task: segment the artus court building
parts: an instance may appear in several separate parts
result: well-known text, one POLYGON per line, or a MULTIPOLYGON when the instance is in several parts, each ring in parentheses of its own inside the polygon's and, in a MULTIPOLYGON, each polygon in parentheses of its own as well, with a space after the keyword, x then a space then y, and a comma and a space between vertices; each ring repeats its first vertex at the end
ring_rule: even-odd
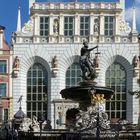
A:
MULTIPOLYGON (((79 64, 80 49, 83 45, 83 41, 87 41, 89 44, 89 48, 99 45, 99 47, 97 51, 101 53, 98 56, 98 64, 96 71, 98 74, 96 81, 100 86, 108 86, 115 90, 115 94, 111 100, 105 102, 105 109, 111 119, 115 118, 126 119, 134 123, 138 123, 139 115, 139 99, 136 98, 128 93, 129 90, 134 91, 139 89, 138 78, 139 80, 139 59, 138 61, 139 51, 138 34, 136 29, 135 6, 133 9, 133 19, 132 28, 125 20, 125 0, 120 0, 116 2, 58 2, 60 3, 52 2, 37 2, 34 0, 30 0, 29 5, 30 17, 27 23, 21 28, 20 7, 18 11, 18 18, 17 31, 12 35, 13 49, 13 109, 15 114, 20 106, 16 103, 22 94, 22 110, 27 116, 31 118, 35 115, 39 118, 43 115, 45 118, 51 120, 52 128, 62 128, 65 126, 60 126, 56 123, 59 119, 65 124, 67 120, 67 110, 71 108, 77 108, 78 104, 71 101, 62 99, 60 92, 64 88, 77 85, 80 80, 81 82, 81 70, 79 64)), ((91 55, 92 59, 96 57, 96 50, 94 50, 91 55)))

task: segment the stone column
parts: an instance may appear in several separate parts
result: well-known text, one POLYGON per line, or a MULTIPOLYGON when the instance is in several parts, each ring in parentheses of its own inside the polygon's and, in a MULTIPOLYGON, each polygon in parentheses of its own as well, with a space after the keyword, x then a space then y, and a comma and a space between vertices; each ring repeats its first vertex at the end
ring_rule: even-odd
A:
POLYGON ((60 19, 59 24, 59 43, 64 43, 64 15, 61 13, 59 17, 59 21, 60 19))
POLYGON ((105 41, 104 34, 104 14, 102 12, 100 15, 100 31, 99 42, 103 43, 105 41))
POLYGON ((75 15, 75 20, 74 24, 75 22, 74 27, 75 27, 74 30, 74 43, 79 43, 80 41, 80 18, 77 12, 75 15))

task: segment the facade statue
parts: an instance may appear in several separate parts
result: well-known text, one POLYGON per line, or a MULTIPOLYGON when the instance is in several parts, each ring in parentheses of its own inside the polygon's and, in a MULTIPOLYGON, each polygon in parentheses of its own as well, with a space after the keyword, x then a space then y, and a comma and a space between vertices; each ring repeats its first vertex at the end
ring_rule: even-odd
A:
POLYGON ((97 17, 94 21, 94 33, 98 34, 99 30, 99 19, 97 17))
POLYGON ((57 19, 55 19, 53 25, 53 29, 54 35, 58 35, 59 31, 59 20, 57 19))
POLYGON ((14 70, 18 70, 20 66, 20 61, 18 57, 19 56, 16 56, 14 61, 13 68, 14 70))
POLYGON ((52 68, 58 68, 58 61, 57 56, 54 56, 52 60, 52 68))
POLYGON ((85 80, 94 80, 96 77, 95 66, 93 62, 91 60, 90 56, 90 52, 96 48, 98 48, 98 46, 94 47, 90 49, 88 49, 88 44, 89 43, 85 42, 82 44, 84 45, 81 49, 80 64, 80 65, 82 72, 82 78, 85 80))
POLYGON ((137 68, 139 63, 139 59, 137 55, 135 57, 134 55, 133 62, 133 67, 136 68, 137 68))
POLYGON ((59 69, 58 66, 58 61, 57 56, 54 56, 52 60, 52 72, 54 77, 56 77, 59 69))
POLYGON ((16 77, 14 78, 18 77, 18 75, 20 67, 20 58, 19 60, 18 56, 16 56, 13 64, 13 74, 12 72, 13 76, 14 77, 16 77))

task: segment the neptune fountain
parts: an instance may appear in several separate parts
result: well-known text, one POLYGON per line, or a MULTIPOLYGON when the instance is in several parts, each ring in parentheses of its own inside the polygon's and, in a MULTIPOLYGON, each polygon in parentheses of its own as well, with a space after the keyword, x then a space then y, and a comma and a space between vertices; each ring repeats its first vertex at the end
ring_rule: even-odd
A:
MULTIPOLYGON (((95 79, 97 78, 96 69, 96 65, 94 60, 94 63, 90 57, 90 52, 96 48, 98 49, 98 46, 94 47, 90 49, 88 47, 88 43, 84 41, 83 46, 81 49, 81 53, 79 62, 82 72, 82 81, 78 84, 80 85, 61 90, 60 94, 62 95, 62 98, 69 99, 70 99, 79 103, 79 110, 77 114, 75 119, 74 126, 77 131, 82 133, 86 132, 87 133, 91 133, 95 135, 98 140, 100 136, 100 135, 103 130, 109 130, 110 128, 107 112, 106 114, 104 108, 106 99, 110 99, 113 96, 114 92, 111 88, 106 87, 96 86, 97 82, 96 84, 95 79)), ((95 55, 98 55, 98 51, 97 54, 95 55)))

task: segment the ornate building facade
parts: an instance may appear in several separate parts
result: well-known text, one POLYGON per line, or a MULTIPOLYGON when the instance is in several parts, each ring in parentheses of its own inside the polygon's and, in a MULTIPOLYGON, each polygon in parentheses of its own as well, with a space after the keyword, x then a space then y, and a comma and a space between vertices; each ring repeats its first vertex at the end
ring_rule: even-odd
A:
POLYGON ((6 42, 4 37, 4 33, 5 27, 0 25, 0 126, 3 122, 4 121, 11 120, 13 116, 12 111, 12 80, 11 74, 12 68, 11 63, 12 65, 12 50, 11 50, 9 45, 6 42))
POLYGON ((64 124, 67 123, 67 111, 71 108, 77 108, 78 104, 71 101, 62 99, 60 92, 64 88, 76 85, 81 81, 81 71, 79 65, 80 50, 82 46, 83 41, 87 41, 89 43, 89 47, 99 46, 98 50, 92 52, 91 57, 93 58, 97 57, 97 64, 96 71, 98 74, 96 81, 100 86, 109 86, 115 90, 115 94, 111 101, 106 101, 105 105, 105 109, 108 114, 110 119, 115 118, 126 119, 134 123, 138 123, 139 113, 139 100, 132 96, 127 92, 130 90, 138 90, 139 87, 137 81, 139 78, 139 64, 133 62, 134 58, 135 57, 139 56, 139 51, 138 34, 136 29, 135 8, 133 10, 133 24, 131 28, 125 20, 125 0, 120 0, 117 2, 72 2, 66 3, 62 2, 58 3, 47 3, 35 2, 35 0, 30 0, 29 5, 30 17, 27 23, 21 28, 20 21, 20 9, 19 9, 17 30, 12 37, 14 53, 14 59, 18 59, 18 63, 13 70, 14 75, 13 80, 14 113, 18 110, 19 106, 17 105, 17 101, 20 96, 23 95, 22 106, 22 110, 31 118, 35 115, 39 118, 44 117, 50 120, 53 128, 64 128, 64 125, 60 126, 57 122, 59 121, 64 124), (97 55, 99 51, 101 54, 97 55))

